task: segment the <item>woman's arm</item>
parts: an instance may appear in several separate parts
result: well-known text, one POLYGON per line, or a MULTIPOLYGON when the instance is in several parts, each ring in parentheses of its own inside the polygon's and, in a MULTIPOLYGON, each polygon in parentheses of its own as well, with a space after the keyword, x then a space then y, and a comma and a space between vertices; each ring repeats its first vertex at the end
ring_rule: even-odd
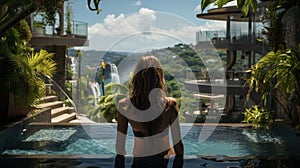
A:
POLYGON ((184 152, 184 148, 181 137, 181 133, 178 119, 180 117, 177 117, 171 125, 172 140, 173 140, 175 154, 181 156, 183 156, 184 152))
POLYGON ((119 155, 123 155, 123 157, 126 153, 125 145, 126 143, 126 138, 128 126, 128 119, 124 116, 118 111, 117 114, 117 129, 116 146, 116 153, 119 155))
POLYGON ((179 123, 179 119, 178 121, 179 116, 177 114, 178 118, 177 116, 176 118, 171 126, 171 130, 172 136, 174 147, 173 146, 176 156, 175 154, 175 158, 173 162, 173 168, 182 168, 183 166, 183 162, 184 148, 181 137, 181 133, 179 123))
POLYGON ((117 154, 115 158, 115 168, 124 168, 125 166, 125 160, 124 155, 126 154, 126 150, 125 146, 126 142, 126 138, 128 126, 128 121, 126 117, 124 117, 118 110, 117 115, 117 129, 116 146, 116 152, 117 154))
POLYGON ((170 109, 171 115, 170 126, 171 124, 172 141, 173 139, 174 148, 173 146, 176 156, 175 154, 175 158, 173 162, 173 168, 182 168, 183 164, 184 147, 182 142, 181 133, 179 122, 179 118, 178 105, 176 99, 171 99, 171 105, 172 107, 170 109))

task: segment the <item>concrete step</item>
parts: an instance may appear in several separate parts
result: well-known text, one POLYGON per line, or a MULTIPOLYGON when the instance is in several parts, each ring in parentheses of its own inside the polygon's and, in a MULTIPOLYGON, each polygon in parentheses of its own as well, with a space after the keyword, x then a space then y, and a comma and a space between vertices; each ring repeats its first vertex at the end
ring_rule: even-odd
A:
POLYGON ((80 125, 81 121, 78 119, 74 119, 68 122, 70 123, 74 123, 78 124, 79 123, 80 125))
POLYGON ((74 120, 78 117, 76 117, 76 113, 74 112, 72 113, 65 113, 56 117, 52 118, 51 121, 53 123, 66 123, 72 120, 74 120))
POLYGON ((65 113, 70 113, 75 112, 74 108, 70 107, 57 107, 59 108, 52 109, 51 112, 51 118, 54 118, 65 113))
POLYGON ((58 97, 54 95, 48 95, 50 96, 46 96, 40 99, 40 103, 46 103, 51 102, 58 101, 58 97))
POLYGON ((55 101, 53 102, 43 103, 36 106, 38 108, 49 108, 54 109, 55 108, 62 107, 64 103, 65 102, 59 101, 55 101))

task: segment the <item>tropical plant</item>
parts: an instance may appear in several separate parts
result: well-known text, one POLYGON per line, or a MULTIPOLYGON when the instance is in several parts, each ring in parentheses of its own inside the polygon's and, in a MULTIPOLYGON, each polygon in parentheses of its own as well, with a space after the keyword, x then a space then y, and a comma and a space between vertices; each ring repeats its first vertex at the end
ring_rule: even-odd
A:
POLYGON ((272 112, 263 108, 262 108, 257 105, 255 105, 250 108, 246 109, 244 113, 244 120, 241 122, 244 122, 252 124, 253 128, 258 129, 258 128, 265 129, 269 129, 272 122, 273 121, 272 112))
POLYGON ((273 3, 275 2, 273 1, 266 9, 264 13, 263 20, 264 25, 266 25, 262 31, 262 34, 266 35, 268 42, 267 40, 267 45, 268 45, 273 48, 271 49, 274 51, 276 51, 280 49, 285 49, 285 44, 283 34, 284 34, 283 31, 281 20, 282 17, 284 12, 277 12, 284 7, 283 6, 284 2, 273 3))
POLYGON ((105 86, 106 91, 106 95, 100 97, 99 104, 97 108, 90 111, 89 110, 88 117, 92 120, 98 122, 113 122, 117 117, 117 108, 116 103, 123 98, 125 98, 128 94, 128 88, 121 84, 114 83, 110 83, 105 86))
POLYGON ((54 55, 54 53, 49 53, 45 50, 41 50, 38 52, 34 52, 33 50, 31 54, 27 54, 26 60, 29 66, 32 70, 35 75, 37 76, 40 74, 47 75, 51 77, 52 77, 56 70, 56 64, 52 59, 54 55))
POLYGON ((34 53, 33 49, 28 46, 28 42, 32 34, 27 34, 29 27, 22 22, 21 22, 14 27, 8 30, 0 40, 0 64, 1 68, 0 72, 1 80, 0 82, 1 86, 1 99, 6 100, 7 103, 1 104, 4 106, 1 112, 2 119, 8 117, 15 117, 27 114, 37 101, 44 93, 44 83, 40 74, 44 74, 52 76, 56 68, 55 66, 55 62, 51 59, 53 55, 41 49, 38 53, 34 53))
POLYGON ((270 96, 275 99, 277 103, 281 106, 287 116, 289 120, 296 122, 299 120, 297 109, 296 107, 299 106, 300 98, 299 91, 300 93, 300 46, 298 49, 294 49, 280 50, 276 52, 270 52, 260 60, 256 64, 252 66, 251 71, 251 77, 245 82, 249 86, 248 97, 252 91, 260 92, 264 101, 264 107, 270 98, 270 96))
MULTIPOLYGON (((247 15, 249 11, 249 7, 251 7, 253 11, 257 11, 256 10, 258 7, 258 1, 256 0, 237 0, 237 7, 241 9, 245 15, 247 15)), ((202 13, 209 5, 213 4, 218 6, 218 8, 220 8, 229 2, 233 1, 235 0, 202 0, 201 3, 201 7, 202 13)))
POLYGON ((6 57, 2 57, 2 64, 8 63, 5 67, 9 68, 8 69, 5 79, 1 83, 1 90, 9 94, 9 98, 10 104, 7 116, 10 117, 16 117, 20 115, 16 110, 20 111, 21 115, 26 114, 31 110, 38 101, 45 93, 45 84, 42 78, 41 74, 52 76, 56 68, 55 67, 56 63, 50 58, 54 55, 49 53, 44 50, 40 50, 40 52, 36 53, 32 52, 30 55, 29 53, 24 56, 13 55, 9 55, 6 57))

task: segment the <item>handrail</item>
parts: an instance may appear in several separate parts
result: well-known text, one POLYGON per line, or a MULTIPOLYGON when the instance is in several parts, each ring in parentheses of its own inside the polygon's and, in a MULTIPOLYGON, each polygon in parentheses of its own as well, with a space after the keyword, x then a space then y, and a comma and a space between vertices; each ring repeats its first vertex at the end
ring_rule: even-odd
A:
POLYGON ((63 88, 59 86, 57 82, 50 77, 50 76, 44 74, 42 75, 49 79, 53 84, 54 82, 54 84, 64 95, 64 96, 68 97, 67 98, 73 106, 76 113, 77 113, 77 106, 76 105, 70 97, 63 88))

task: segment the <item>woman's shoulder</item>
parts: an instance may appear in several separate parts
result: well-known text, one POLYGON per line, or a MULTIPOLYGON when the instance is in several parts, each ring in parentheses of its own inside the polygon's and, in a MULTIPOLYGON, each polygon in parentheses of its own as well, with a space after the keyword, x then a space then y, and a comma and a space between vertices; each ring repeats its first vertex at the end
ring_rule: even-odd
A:
POLYGON ((176 99, 172 97, 166 97, 167 99, 168 105, 168 109, 173 109, 174 111, 174 108, 176 112, 178 109, 178 104, 176 99))
POLYGON ((128 98, 122 98, 124 99, 120 99, 117 103, 117 107, 119 111, 126 111, 128 108, 130 101, 130 99, 128 98))
POLYGON ((166 97, 168 102, 168 103, 172 105, 172 104, 177 105, 177 100, 175 98, 171 97, 166 97))
POLYGON ((124 104, 128 103, 129 98, 125 97, 127 98, 123 98, 119 100, 118 104, 124 104))

